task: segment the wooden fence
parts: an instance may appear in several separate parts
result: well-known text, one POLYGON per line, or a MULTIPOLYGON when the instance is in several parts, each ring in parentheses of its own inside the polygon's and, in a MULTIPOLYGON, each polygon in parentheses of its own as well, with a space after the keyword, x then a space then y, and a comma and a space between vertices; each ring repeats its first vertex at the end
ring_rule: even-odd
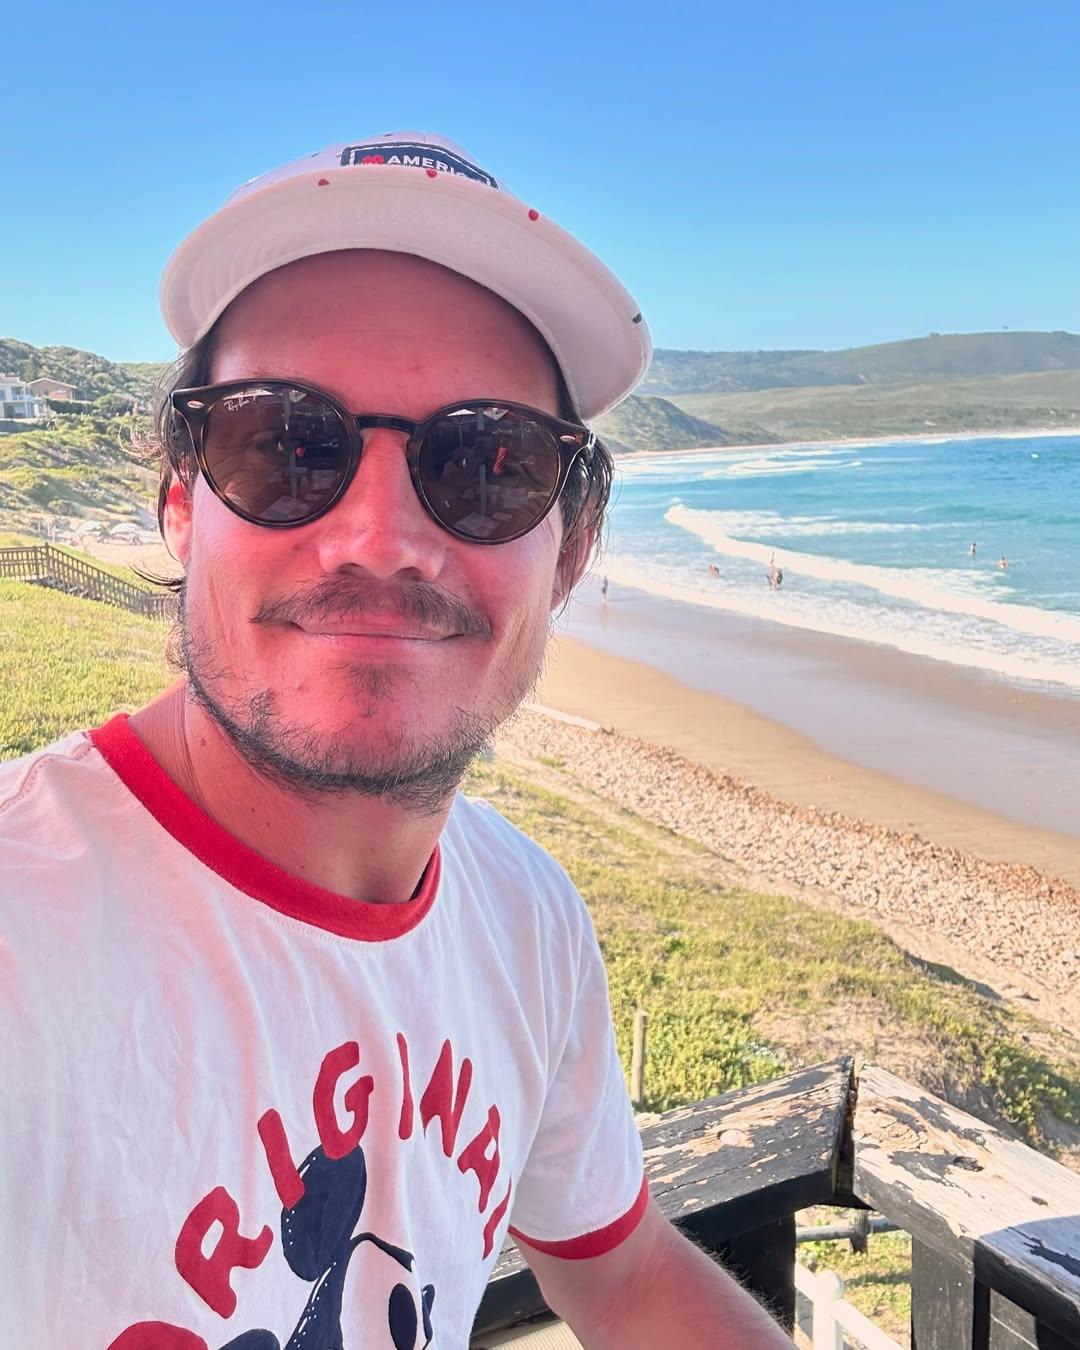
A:
MULTIPOLYGON (((911 1341, 915 1350, 1080 1350, 1080 1176, 990 1126, 876 1066, 865 1065, 856 1076, 852 1060, 844 1058, 650 1118, 642 1126, 646 1170, 653 1198, 675 1224, 739 1276, 791 1331, 795 1319, 796 1211, 820 1204, 879 1211, 913 1236, 911 1341)), ((496 1265, 476 1319, 473 1345, 485 1345, 487 1334, 544 1315, 546 1308, 534 1278, 513 1246, 506 1247, 496 1265)))
POLYGON ((171 622, 175 616, 176 602, 174 594, 152 592, 87 563, 52 545, 0 548, 0 579, 12 579, 53 586, 68 593, 115 605, 150 618, 171 622))

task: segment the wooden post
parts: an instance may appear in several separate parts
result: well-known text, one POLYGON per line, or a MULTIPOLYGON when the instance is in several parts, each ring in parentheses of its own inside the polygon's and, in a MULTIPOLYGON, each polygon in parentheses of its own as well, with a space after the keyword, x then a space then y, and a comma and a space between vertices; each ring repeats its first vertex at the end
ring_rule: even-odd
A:
POLYGON ((631 1097, 633 1105, 640 1110, 645 1108, 645 1074, 647 1050, 647 1036, 648 1014, 646 1010, 638 1008, 635 1015, 631 1073, 631 1097))

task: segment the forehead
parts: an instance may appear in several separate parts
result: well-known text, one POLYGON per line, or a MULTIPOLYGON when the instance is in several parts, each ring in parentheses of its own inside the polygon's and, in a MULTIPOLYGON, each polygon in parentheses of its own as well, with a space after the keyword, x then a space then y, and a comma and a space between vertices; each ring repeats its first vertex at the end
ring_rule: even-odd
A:
POLYGON ((499 397, 556 410, 558 381, 552 353, 531 322, 500 297, 450 269, 411 255, 371 250, 347 250, 300 259, 257 280, 232 302, 217 325, 211 378, 216 381, 257 376, 303 379, 332 391, 357 412, 367 408, 415 416, 460 397, 499 397))

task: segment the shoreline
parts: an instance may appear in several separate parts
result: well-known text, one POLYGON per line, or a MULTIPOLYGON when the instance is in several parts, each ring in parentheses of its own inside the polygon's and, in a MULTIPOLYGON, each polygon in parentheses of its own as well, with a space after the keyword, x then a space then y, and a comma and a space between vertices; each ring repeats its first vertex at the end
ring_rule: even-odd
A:
POLYGON ((693 447, 678 449, 631 451, 615 456, 616 467, 621 462, 663 458, 675 455, 708 455, 749 451, 780 451, 796 449, 821 449, 913 443, 938 444, 960 441, 987 439, 1018 440, 1054 437, 1065 438, 1080 438, 1080 425, 1072 427, 950 432, 903 433, 887 436, 855 436, 813 440, 809 439, 759 443, 744 443, 711 447, 693 447))
MULTIPOLYGON (((649 663, 591 645, 587 637, 577 632, 556 637, 535 697, 543 705, 598 724, 620 735, 668 749, 717 775, 726 775, 793 806, 836 814, 877 827, 919 837, 936 846, 968 852, 991 863, 1029 867, 1080 889, 1080 837, 1008 817, 952 794, 911 782, 886 769, 866 766, 837 753, 784 722, 723 694, 698 688, 649 663)), ((1024 714, 1037 717, 1041 709, 1024 701, 1024 714)))

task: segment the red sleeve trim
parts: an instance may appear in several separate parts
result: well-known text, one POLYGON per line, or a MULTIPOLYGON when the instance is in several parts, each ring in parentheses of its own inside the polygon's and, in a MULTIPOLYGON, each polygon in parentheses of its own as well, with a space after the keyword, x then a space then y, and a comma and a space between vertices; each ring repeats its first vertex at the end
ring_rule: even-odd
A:
POLYGON ((398 904, 366 902, 341 895, 295 877, 255 852, 219 825, 168 776, 130 726, 126 714, 117 714, 102 726, 88 732, 90 740, 115 773, 158 823, 197 859, 237 889, 284 915, 344 937, 365 941, 382 941, 403 936, 422 920, 434 903, 440 879, 440 851, 437 844, 413 899, 398 904))
POLYGON ((569 1239, 558 1241, 544 1241, 529 1236, 510 1226, 509 1231, 512 1236, 520 1239, 541 1252, 566 1259, 586 1259, 602 1255, 614 1249, 630 1236, 644 1215, 650 1196, 647 1178, 643 1177, 640 1190, 632 1206, 624 1215, 601 1229, 569 1239))

